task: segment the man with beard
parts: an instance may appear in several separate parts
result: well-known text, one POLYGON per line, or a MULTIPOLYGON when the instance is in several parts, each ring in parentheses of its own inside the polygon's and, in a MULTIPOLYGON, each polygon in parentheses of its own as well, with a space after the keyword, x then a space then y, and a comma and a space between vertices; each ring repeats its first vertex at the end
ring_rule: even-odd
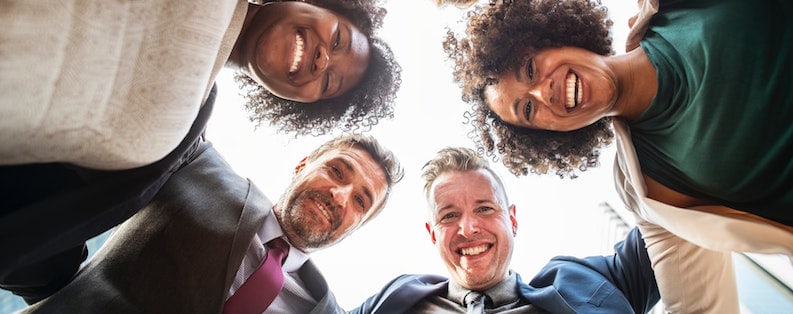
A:
POLYGON ((27 308, 23 312, 111 313, 144 312, 189 313, 230 313, 271 311, 292 313, 333 312, 339 309, 322 276, 307 254, 339 242, 378 214, 384 206, 392 186, 402 179, 403 171, 396 157, 372 137, 359 135, 345 135, 325 143, 300 162, 295 171, 295 177, 275 206, 249 181, 235 174, 218 153, 207 143, 202 144, 195 159, 174 174, 150 204, 122 225, 97 254, 68 285, 51 296, 27 308), (254 304, 239 301, 256 283, 267 261, 279 243, 288 247, 278 248, 287 255, 281 266, 282 282, 254 290, 254 304), (270 289, 277 284, 272 301, 262 301, 262 290, 270 289))
POLYGON ((0 286, 34 303, 66 285, 86 256, 85 241, 123 222, 148 203, 172 173, 192 157, 212 111, 217 88, 213 87, 216 75, 224 67, 237 70, 249 83, 242 88, 253 121, 271 125, 277 130, 298 135, 316 135, 369 129, 383 118, 391 117, 402 71, 388 45, 377 35, 386 13, 382 1, 362 0, 261 1, 168 1, 150 0, 111 2, 96 0, 67 0, 54 3, 37 3, 21 0, 5 1, 0 4, 0 70, 0 226, 0 286))

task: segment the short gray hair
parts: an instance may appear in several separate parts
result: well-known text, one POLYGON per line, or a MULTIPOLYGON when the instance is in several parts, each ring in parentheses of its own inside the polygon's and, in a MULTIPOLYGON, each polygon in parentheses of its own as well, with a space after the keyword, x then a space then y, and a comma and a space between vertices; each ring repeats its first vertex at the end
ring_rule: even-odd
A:
POLYGON ((504 205, 508 205, 509 202, 506 193, 505 187, 499 176, 490 166, 489 162, 472 149, 463 147, 447 147, 440 150, 435 157, 426 163, 422 168, 422 177, 425 181, 424 187, 425 197, 429 203, 431 200, 431 187, 435 180, 442 174, 446 172, 457 171, 475 171, 481 169, 487 170, 494 178, 502 190, 504 205))

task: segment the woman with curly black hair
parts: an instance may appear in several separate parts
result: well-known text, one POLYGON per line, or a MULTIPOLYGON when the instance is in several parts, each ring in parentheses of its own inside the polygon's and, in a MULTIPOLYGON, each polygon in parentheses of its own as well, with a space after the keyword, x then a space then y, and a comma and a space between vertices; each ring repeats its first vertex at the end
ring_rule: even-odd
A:
POLYGON ((586 0, 515 0, 482 7, 470 14, 466 37, 448 36, 444 46, 455 63, 454 78, 463 88, 463 100, 473 105, 468 114, 475 129, 474 141, 489 155, 499 154, 504 164, 516 175, 551 172, 571 177, 597 164, 599 149, 612 142, 616 131, 618 143, 617 187, 627 205, 637 214, 655 268, 664 301, 670 311, 737 311, 737 304, 729 251, 748 251, 793 254, 793 87, 793 23, 788 22, 793 9, 788 2, 768 1, 761 4, 732 1, 640 1, 641 13, 631 21, 633 27, 626 54, 612 55, 607 9, 598 2, 586 0), (699 286, 683 282, 681 272, 697 275, 709 287, 724 287, 705 297, 695 293, 699 286))
MULTIPOLYGON (((401 68, 397 63, 389 46, 375 33, 381 27, 386 11, 374 1, 356 0, 312 0, 307 3, 330 11, 344 20, 337 32, 327 32, 327 44, 344 49, 321 48, 322 42, 310 42, 312 32, 298 31, 298 36, 288 37, 302 40, 300 45, 288 42, 279 47, 279 42, 262 42, 251 40, 246 35, 254 36, 262 29, 243 26, 243 30, 235 50, 242 50, 238 55, 233 52, 229 63, 241 70, 234 76, 247 100, 246 107, 251 114, 251 120, 259 124, 268 123, 285 133, 320 135, 336 130, 346 132, 369 128, 377 124, 381 118, 393 118, 393 108, 396 92, 399 88, 401 68), (271 66, 273 61, 280 68, 262 69, 241 58, 254 58, 260 56, 271 60, 257 60, 271 66), (345 61, 345 52, 361 52, 356 62, 345 61), (244 49, 261 48, 260 54, 251 51, 247 56, 244 49), (296 88, 304 89, 300 92, 280 90, 296 88), (303 40, 309 40, 305 45, 316 44, 320 46, 304 46, 303 40), (306 88, 313 95, 306 95, 306 88), (306 49, 298 53, 296 48, 306 49)), ((286 10, 269 10, 269 6, 304 5, 287 3, 270 2, 262 5, 250 4, 248 14, 259 21, 258 26, 266 26, 281 14, 285 20, 292 15, 286 10)), ((297 29, 307 29, 305 21, 296 21, 297 29)), ((317 15, 318 22, 331 22, 317 15)))

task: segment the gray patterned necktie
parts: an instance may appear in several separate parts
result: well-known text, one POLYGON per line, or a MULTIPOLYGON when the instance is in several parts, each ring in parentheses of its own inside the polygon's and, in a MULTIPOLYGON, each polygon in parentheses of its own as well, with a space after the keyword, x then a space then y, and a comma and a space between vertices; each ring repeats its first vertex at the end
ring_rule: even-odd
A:
POLYGON ((481 293, 475 291, 471 291, 463 298, 467 308, 467 314, 483 314, 484 312, 485 295, 481 293))

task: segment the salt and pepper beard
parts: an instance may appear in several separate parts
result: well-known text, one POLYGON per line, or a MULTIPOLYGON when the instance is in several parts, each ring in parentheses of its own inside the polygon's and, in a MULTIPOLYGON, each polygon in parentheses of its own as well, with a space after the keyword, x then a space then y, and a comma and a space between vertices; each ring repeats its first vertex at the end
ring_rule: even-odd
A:
MULTIPOLYGON (((337 242, 341 238, 334 238, 335 231, 339 229, 341 224, 340 212, 338 206, 334 205, 330 195, 314 190, 305 190, 298 193, 291 193, 286 202, 279 202, 279 206, 274 209, 275 214, 285 235, 289 238, 290 243, 297 248, 307 252, 327 247, 337 242), (313 202, 316 200, 324 205, 326 210, 331 217, 331 225, 329 230, 319 229, 315 226, 326 218, 320 214, 303 206, 308 202, 313 202)), ((294 188, 291 192, 295 192, 294 188)))

